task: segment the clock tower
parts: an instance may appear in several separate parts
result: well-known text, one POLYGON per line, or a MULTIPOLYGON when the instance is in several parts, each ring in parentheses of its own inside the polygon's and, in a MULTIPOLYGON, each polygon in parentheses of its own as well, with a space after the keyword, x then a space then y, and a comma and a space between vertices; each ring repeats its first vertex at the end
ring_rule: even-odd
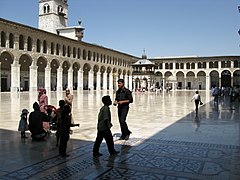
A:
POLYGON ((39 29, 50 32, 56 34, 58 34, 57 28, 58 29, 64 28, 68 26, 68 0, 39 0, 39 29))

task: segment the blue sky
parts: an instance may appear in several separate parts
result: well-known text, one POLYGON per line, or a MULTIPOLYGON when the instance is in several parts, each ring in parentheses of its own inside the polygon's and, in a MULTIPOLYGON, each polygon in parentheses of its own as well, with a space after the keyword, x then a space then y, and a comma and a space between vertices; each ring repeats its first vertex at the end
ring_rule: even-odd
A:
MULTIPOLYGON (((85 28, 84 37, 83 41, 90 43, 95 44, 140 57, 143 53, 144 48, 149 58, 164 56, 209 56, 240 55, 240 37, 237 32, 240 27, 240 14, 238 11, 239 0, 123 0, 119 1, 109 0, 69 0, 69 26, 77 25, 78 18, 82 18, 82 24, 85 28)), ((0 17, 9 20, 38 28, 38 0, 1 0, 0 5, 0 17)))

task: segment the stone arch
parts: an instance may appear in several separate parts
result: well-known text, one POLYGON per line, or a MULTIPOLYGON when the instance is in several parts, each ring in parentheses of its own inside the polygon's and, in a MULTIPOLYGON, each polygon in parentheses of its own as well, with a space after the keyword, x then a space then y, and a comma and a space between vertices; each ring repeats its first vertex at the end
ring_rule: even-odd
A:
POLYGON ((195 86, 194 82, 195 80, 195 73, 192 71, 188 71, 186 74, 186 88, 189 89, 193 89, 195 86))
POLYGON ((77 90, 78 84, 78 75, 80 68, 80 64, 78 62, 74 62, 72 66, 73 72, 73 89, 76 90, 77 90))
POLYGON ((155 73, 156 79, 155 87, 158 88, 162 87, 163 85, 163 76, 162 72, 158 71, 155 73))
POLYGON ((240 70, 237 70, 233 72, 233 86, 235 86, 240 87, 240 70))
POLYGON ((213 87, 219 86, 219 75, 218 71, 214 70, 210 72, 210 86, 213 87))
POLYGON ((197 74, 196 89, 202 90, 200 89, 206 89, 206 73, 203 71, 199 71, 197 74))
POLYGON ((33 61, 32 60, 31 56, 27 54, 22 54, 24 55, 21 55, 19 59, 20 69, 20 89, 24 91, 29 91, 29 75, 30 71, 29 73, 29 68, 33 61))
POLYGON ((37 73, 37 86, 38 88, 45 87, 45 69, 47 65, 47 59, 43 57, 39 57, 37 60, 37 68, 38 66, 37 73))
POLYGON ((90 64, 86 63, 83 65, 83 89, 85 90, 89 89, 90 85, 89 83, 91 83, 88 81, 89 77, 89 72, 91 69, 91 68, 90 64))
POLYGON ((10 91, 11 85, 11 65, 13 64, 14 60, 14 55, 9 52, 6 51, 0 54, 0 70, 1 74, 0 72, 1 84, 1 89, 2 93, 4 91, 10 91))
MULTIPOLYGON (((98 78, 97 80, 97 75, 99 71, 99 69, 100 69, 98 65, 95 64, 93 67, 94 79, 93 81, 95 82, 93 82, 94 90, 96 90, 97 84, 98 78)), ((101 77, 101 79, 102 79, 102 78, 101 77)))
POLYGON ((177 89, 184 89, 182 88, 186 87, 185 80, 185 76, 183 72, 182 71, 178 71, 176 74, 177 82, 177 89))
POLYGON ((63 68, 62 75, 62 86, 64 90, 68 87, 68 82, 69 84, 68 79, 68 71, 71 66, 69 62, 70 61, 64 61, 62 64, 62 70, 63 68))
POLYGON ((221 87, 231 87, 231 72, 228 70, 223 70, 221 73, 221 87))
POLYGON ((56 91, 57 89, 57 69, 59 68, 60 64, 58 60, 57 59, 53 59, 50 64, 51 70, 51 90, 56 91))

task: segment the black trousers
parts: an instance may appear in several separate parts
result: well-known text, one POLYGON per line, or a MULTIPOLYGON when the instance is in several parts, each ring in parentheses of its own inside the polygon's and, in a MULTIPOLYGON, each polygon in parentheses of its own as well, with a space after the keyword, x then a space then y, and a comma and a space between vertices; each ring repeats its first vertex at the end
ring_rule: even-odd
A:
POLYGON ((63 155, 62 156, 66 155, 67 143, 69 139, 69 132, 63 132, 65 133, 61 132, 60 135, 60 140, 59 151, 59 155, 63 155))
POLYGON ((200 100, 195 100, 195 103, 196 111, 198 111, 198 107, 200 102, 200 100))
POLYGON ((126 122, 127 115, 129 110, 129 106, 125 106, 123 107, 119 107, 118 110, 118 116, 121 130, 122 134, 121 137, 125 137, 131 133, 131 131, 129 131, 128 126, 126 122))
POLYGON ((94 153, 98 153, 99 151, 100 146, 103 140, 103 138, 104 138, 107 144, 108 150, 110 154, 115 152, 113 138, 112 134, 110 129, 108 130, 99 131, 98 130, 97 135, 94 145, 93 150, 94 153))

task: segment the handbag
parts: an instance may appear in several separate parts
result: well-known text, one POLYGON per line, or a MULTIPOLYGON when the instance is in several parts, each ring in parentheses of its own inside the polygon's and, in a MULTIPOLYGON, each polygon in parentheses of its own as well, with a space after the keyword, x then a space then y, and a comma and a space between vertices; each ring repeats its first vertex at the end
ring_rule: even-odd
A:
POLYGON ((201 103, 200 101, 200 105, 203 105, 202 101, 201 103))

